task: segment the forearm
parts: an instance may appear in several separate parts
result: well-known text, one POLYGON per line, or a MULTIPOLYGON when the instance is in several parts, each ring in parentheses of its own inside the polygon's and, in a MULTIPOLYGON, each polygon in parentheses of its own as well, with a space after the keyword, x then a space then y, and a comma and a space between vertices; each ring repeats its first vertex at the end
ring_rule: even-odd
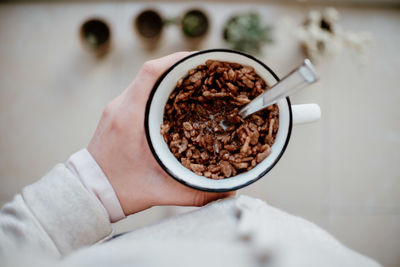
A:
POLYGON ((64 255, 78 248, 96 243, 111 236, 112 229, 108 214, 94 194, 88 191, 84 186, 64 164, 59 164, 39 181, 23 189, 22 193, 16 196, 12 202, 8 203, 0 210, 0 254, 0 258, 3 258, 14 249, 34 249, 45 250, 53 255, 64 255))

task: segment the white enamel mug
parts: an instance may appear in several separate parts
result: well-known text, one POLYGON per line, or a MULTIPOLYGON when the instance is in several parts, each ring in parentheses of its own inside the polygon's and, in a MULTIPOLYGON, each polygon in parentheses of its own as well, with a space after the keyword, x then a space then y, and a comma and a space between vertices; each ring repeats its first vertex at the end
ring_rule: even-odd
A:
POLYGON ((291 105, 289 97, 276 102, 279 108, 279 126, 275 141, 271 148, 271 154, 251 170, 222 180, 215 180, 198 175, 183 166, 180 162, 172 153, 160 133, 160 127, 163 122, 163 117, 164 109, 170 94, 175 88, 178 80, 186 75, 189 70, 203 64, 210 59, 214 60, 239 63, 243 65, 252 66, 257 74, 266 81, 269 86, 274 85, 279 79, 275 73, 263 63, 257 59, 244 53, 236 51, 224 49, 213 49, 209 50, 205 50, 194 53, 184 58, 173 65, 161 76, 153 87, 146 105, 145 120, 145 130, 148 143, 152 153, 159 164, 170 176, 181 183, 193 188, 205 191, 214 192, 223 192, 236 190, 249 185, 267 174, 276 164, 284 153, 289 141, 293 124, 313 122, 319 119, 321 115, 320 107, 316 104, 291 105))

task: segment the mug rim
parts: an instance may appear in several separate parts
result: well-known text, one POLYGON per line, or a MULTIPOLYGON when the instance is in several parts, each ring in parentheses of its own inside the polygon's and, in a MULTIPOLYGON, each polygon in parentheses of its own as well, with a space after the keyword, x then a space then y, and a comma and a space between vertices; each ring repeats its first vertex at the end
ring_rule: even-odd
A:
POLYGON ((171 71, 180 64, 190 58, 199 55, 214 52, 225 52, 238 54, 249 58, 255 61, 265 68, 278 82, 280 81, 279 77, 264 63, 253 56, 243 52, 234 50, 218 48, 219 49, 208 49, 199 51, 191 54, 181 59, 168 68, 157 80, 150 92, 146 105, 144 122, 145 132, 147 143, 153 156, 161 168, 172 178, 182 184, 191 188, 207 192, 225 192, 234 191, 247 186, 257 181, 267 174, 277 163, 281 158, 285 151, 289 142, 291 136, 293 121, 292 111, 290 98, 286 97, 285 99, 288 105, 289 117, 289 121, 288 130, 284 144, 278 155, 272 164, 271 164, 255 178, 242 184, 230 188, 214 189, 193 185, 178 177, 161 161, 154 148, 151 140, 149 126, 149 116, 151 105, 154 95, 160 84, 171 71))

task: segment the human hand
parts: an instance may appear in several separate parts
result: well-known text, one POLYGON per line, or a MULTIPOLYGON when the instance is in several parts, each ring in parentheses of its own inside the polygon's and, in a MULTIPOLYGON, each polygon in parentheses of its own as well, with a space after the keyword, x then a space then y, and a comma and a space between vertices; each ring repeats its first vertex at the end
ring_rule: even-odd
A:
POLYGON ((234 194, 233 192, 223 193, 212 193, 195 190, 179 183, 167 175, 152 156, 146 140, 144 129, 144 112, 149 93, 159 76, 178 60, 190 54, 189 52, 179 52, 168 56, 146 62, 135 79, 122 94, 109 103, 103 113, 94 135, 88 146, 88 150, 100 166, 112 185, 120 202, 125 215, 136 213, 156 205, 202 206, 214 200, 230 196, 234 194))

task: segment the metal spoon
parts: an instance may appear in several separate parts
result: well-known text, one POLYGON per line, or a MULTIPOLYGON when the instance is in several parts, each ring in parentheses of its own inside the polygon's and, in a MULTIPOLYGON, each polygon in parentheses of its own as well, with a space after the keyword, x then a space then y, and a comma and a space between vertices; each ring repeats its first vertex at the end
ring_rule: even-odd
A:
MULTIPOLYGON (((258 96, 240 110, 238 113, 243 119, 254 113, 258 111, 266 108, 271 105, 276 103, 279 100, 317 81, 318 77, 316 71, 314 67, 309 59, 305 59, 302 65, 301 65, 288 74, 271 88, 258 96)), ((225 120, 220 122, 220 126, 225 130, 232 124, 228 121, 225 120)))

